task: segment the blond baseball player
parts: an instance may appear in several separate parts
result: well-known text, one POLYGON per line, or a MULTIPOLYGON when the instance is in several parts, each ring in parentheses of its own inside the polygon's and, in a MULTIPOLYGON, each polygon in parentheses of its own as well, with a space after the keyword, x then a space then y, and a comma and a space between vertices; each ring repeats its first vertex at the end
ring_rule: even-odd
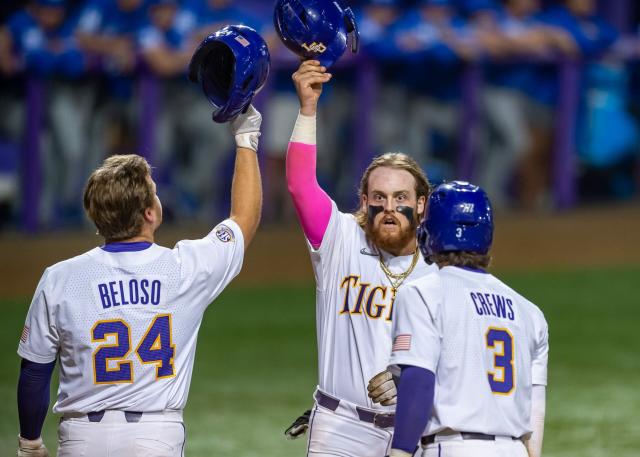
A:
MULTIPOLYGON (((300 110, 288 149, 286 166, 288 186, 308 244, 316 281, 316 307, 319 380, 314 396, 315 404, 309 418, 308 456, 334 455, 366 457, 381 456, 388 452, 391 441, 394 417, 395 386, 386 368, 391 347, 391 325, 395 311, 395 295, 407 280, 420 277, 435 269, 419 259, 415 231, 424 212, 424 205, 429 192, 429 183, 419 166, 406 155, 397 153, 386 154, 374 159, 363 175, 360 188, 360 209, 354 214, 343 213, 319 186, 315 174, 316 152, 316 111, 323 84, 332 78, 317 61, 305 61, 293 76, 300 103, 300 110), (369 396, 370 379, 382 372, 371 384, 376 404, 369 396)), ((299 421, 289 433, 297 434, 306 427, 299 421)))
POLYGON ((31 304, 18 350, 22 363, 18 392, 20 428, 18 457, 46 457, 48 453, 40 437, 49 402, 49 383, 55 364, 59 361, 60 386, 53 412, 60 415, 58 456, 129 457, 145 455, 175 457, 183 456, 185 437, 182 413, 186 403, 193 367, 198 332, 205 310, 240 271, 245 250, 255 234, 261 210, 261 186, 256 151, 262 116, 252 107, 232 122, 237 147, 230 216, 201 239, 180 241, 172 250, 154 243, 154 234, 162 221, 162 209, 148 163, 138 155, 112 156, 90 176, 84 194, 84 206, 106 244, 47 268, 40 281, 31 304))
POLYGON ((394 340, 389 368, 400 375, 394 440, 391 457, 410 456, 415 450, 416 439, 421 438, 423 457, 539 457, 541 453, 545 410, 545 387, 547 382, 548 328, 544 316, 538 307, 486 271, 493 232, 493 218, 490 204, 484 190, 463 181, 438 185, 429 198, 427 208, 428 218, 422 225, 421 247, 426 259, 439 265, 441 270, 407 283, 397 296, 393 330, 394 340))

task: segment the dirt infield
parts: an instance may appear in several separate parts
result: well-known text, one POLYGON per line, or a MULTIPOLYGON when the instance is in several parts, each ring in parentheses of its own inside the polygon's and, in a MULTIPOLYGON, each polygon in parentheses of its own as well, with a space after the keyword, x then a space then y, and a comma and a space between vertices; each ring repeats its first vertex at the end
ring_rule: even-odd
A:
MULTIPOLYGON (((519 213, 497 215, 494 253, 494 267, 498 270, 564 268, 612 265, 640 264, 640 244, 637 239, 640 225, 640 203, 621 206, 580 209, 565 213, 548 215, 519 213)), ((11 233, 0 236, 0 250, 2 257, 0 264, 0 297, 26 297, 31 295, 44 268, 56 262, 81 253, 102 242, 86 228, 82 231, 33 236, 11 233)), ((295 283, 312 281, 312 274, 301 231, 297 226, 282 228, 262 227, 247 255, 243 269, 238 280, 239 284, 295 283)), ((182 238, 197 238, 207 231, 206 227, 186 228, 162 228, 158 234, 158 243, 169 247, 182 238)))

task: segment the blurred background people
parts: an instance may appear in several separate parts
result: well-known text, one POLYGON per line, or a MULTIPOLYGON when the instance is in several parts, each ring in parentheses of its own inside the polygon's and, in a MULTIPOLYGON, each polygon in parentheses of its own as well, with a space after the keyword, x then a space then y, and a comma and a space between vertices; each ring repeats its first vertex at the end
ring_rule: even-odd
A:
MULTIPOLYGON (((560 134, 569 134, 570 147, 579 165, 576 184, 583 202, 598 198, 629 198, 637 193, 638 131, 638 70, 631 62, 640 54, 639 37, 626 36, 622 47, 618 30, 604 18, 618 17, 617 27, 631 29, 640 7, 626 1, 627 18, 620 14, 621 5, 596 4, 595 0, 348 0, 356 13, 360 31, 360 55, 343 57, 333 68, 333 85, 324 95, 318 121, 323 126, 318 141, 326 153, 318 157, 318 178, 341 205, 351 205, 358 163, 364 156, 399 150, 413 155, 436 182, 459 177, 461 154, 473 153, 471 177, 483 185, 498 208, 547 209, 553 207, 551 172, 560 134), (557 112, 563 65, 574 65, 579 78, 575 133, 556 131, 567 114, 557 112), (368 137, 366 152, 358 140, 368 137), (476 116, 468 115, 478 101, 476 116), (478 79, 465 79, 472 70, 478 79)), ((258 30, 269 44, 273 62, 271 76, 257 100, 266 116, 261 159, 265 181, 265 221, 278 224, 292 222, 292 207, 285 188, 284 157, 290 128, 298 111, 290 76, 298 61, 277 39, 272 25, 272 3, 258 0, 13 0, 0 4, 0 225, 19 227, 25 195, 24 163, 30 163, 25 139, 38 140, 43 180, 38 199, 38 221, 41 227, 68 227, 82 223, 77 203, 83 177, 110 153, 141 152, 154 160, 168 218, 189 223, 226 208, 225 191, 231 165, 226 131, 200 114, 209 108, 198 87, 186 81, 185 72, 193 50, 204 37, 230 23, 246 24, 258 30), (41 125, 27 127, 35 100, 45 108, 41 125)))

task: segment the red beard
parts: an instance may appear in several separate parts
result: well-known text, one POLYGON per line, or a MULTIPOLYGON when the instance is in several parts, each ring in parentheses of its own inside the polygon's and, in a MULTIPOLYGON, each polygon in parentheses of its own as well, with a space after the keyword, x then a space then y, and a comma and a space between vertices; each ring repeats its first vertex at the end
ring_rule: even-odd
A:
POLYGON ((398 220, 395 216, 382 214, 383 215, 376 227, 372 227, 372 223, 367 223, 365 227, 365 232, 368 238, 379 248, 388 252, 396 251, 406 246, 410 241, 416 237, 416 233, 417 221, 410 221, 410 225, 403 228, 398 220), (384 225, 383 220, 388 217, 393 218, 400 229, 399 231, 389 232, 382 229, 384 225))

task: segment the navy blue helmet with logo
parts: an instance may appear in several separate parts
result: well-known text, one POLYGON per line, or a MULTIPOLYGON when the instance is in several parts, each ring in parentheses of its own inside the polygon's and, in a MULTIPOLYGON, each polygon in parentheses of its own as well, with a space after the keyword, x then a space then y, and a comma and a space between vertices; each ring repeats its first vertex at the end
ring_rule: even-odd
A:
POLYGON ((487 254, 491 246, 493 237, 493 217, 491 205, 488 197, 484 190, 479 187, 469 183, 460 181, 454 181, 439 185, 431 193, 427 203, 426 218, 422 223, 418 231, 418 241, 422 254, 426 257, 430 255, 453 251, 463 251, 481 254, 487 254))
POLYGON ((229 121, 248 108, 254 96, 263 86, 268 76, 270 65, 270 57, 266 42, 254 29, 241 25, 229 25, 205 38, 196 50, 189 65, 188 75, 191 82, 200 84, 204 93, 214 108, 212 115, 213 120, 220 123, 229 121))
POLYGON ((343 5, 342 1, 334 0, 277 0, 274 12, 274 25, 277 33, 285 46, 305 60, 318 59, 323 66, 329 67, 341 57, 350 43, 353 54, 357 52, 358 48, 359 36, 354 14, 350 8, 343 5))

